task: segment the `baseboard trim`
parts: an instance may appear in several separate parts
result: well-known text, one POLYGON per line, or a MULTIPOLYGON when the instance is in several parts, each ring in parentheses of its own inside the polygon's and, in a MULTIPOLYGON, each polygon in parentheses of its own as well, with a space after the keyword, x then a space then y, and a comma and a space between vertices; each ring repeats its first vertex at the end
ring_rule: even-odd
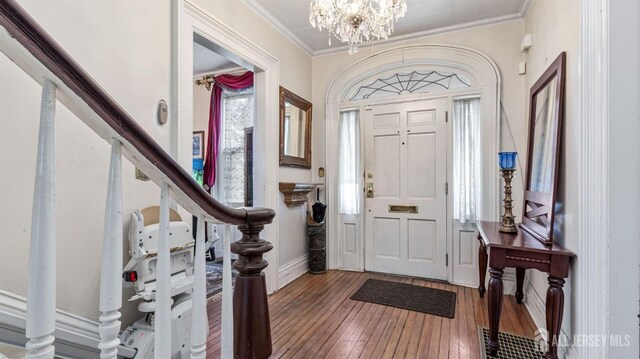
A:
MULTIPOLYGON (((56 314, 56 329, 54 334, 56 338, 56 356, 64 358, 95 358, 99 357, 98 345, 100 341, 98 326, 98 322, 57 309, 56 314)), ((0 336, 6 344, 22 347, 26 344, 25 330, 26 324, 26 298, 4 290, 0 290, 0 336)), ((136 355, 134 351, 121 347, 118 354, 123 358, 130 358, 136 355)))
POLYGON ((288 263, 284 265, 278 269, 277 278, 277 284, 278 290, 282 288, 290 283, 308 271, 308 254, 305 255, 288 263))
MULTIPOLYGON (((524 284, 524 292, 525 296, 524 301, 524 305, 531 316, 538 330, 542 333, 546 333, 546 306, 545 301, 536 290, 528 278, 526 278, 524 284)), ((563 358, 576 358, 578 357, 576 349, 572 346, 561 346, 559 349, 559 357, 563 358)), ((561 343, 571 343, 568 334, 563 330, 561 332, 561 343)))

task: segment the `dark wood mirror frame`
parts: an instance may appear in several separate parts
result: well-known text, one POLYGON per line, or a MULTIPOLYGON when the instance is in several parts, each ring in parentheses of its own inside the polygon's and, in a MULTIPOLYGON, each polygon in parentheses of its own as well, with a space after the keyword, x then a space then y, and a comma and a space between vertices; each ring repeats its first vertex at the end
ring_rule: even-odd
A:
POLYGON ((524 197, 523 220, 519 226, 547 245, 552 245, 553 241, 554 214, 557 190, 557 183, 559 167, 561 138, 562 138, 562 125, 564 118, 565 94, 565 77, 566 53, 562 52, 549 67, 532 87, 530 94, 529 129, 527 160, 527 177, 524 197), (536 97, 553 79, 557 79, 555 97, 553 101, 554 110, 553 129, 555 137, 552 141, 550 146, 553 153, 551 159, 551 169, 550 192, 541 192, 531 191, 532 171, 536 113, 536 97))
POLYGON ((279 143, 280 161, 280 166, 297 167, 311 169, 311 139, 312 117, 312 104, 308 101, 281 86, 280 87, 279 105, 280 107, 280 139, 279 143), (304 157, 298 157, 286 155, 284 154, 285 146, 284 130, 285 112, 285 102, 288 102, 292 105, 300 109, 306 113, 305 136, 305 144, 304 157))

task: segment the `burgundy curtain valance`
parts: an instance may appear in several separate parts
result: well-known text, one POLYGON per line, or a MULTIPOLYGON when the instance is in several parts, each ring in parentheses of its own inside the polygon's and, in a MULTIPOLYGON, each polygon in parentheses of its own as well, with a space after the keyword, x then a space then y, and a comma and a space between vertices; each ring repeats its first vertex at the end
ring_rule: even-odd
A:
POLYGON ((203 182, 210 188, 215 184, 217 172, 216 172, 219 149, 219 143, 222 115, 221 111, 222 105, 222 96, 223 90, 238 91, 252 87, 254 84, 254 76, 253 72, 249 71, 241 75, 231 75, 225 74, 214 77, 214 82, 212 90, 209 115, 208 138, 204 164, 204 173, 203 182))

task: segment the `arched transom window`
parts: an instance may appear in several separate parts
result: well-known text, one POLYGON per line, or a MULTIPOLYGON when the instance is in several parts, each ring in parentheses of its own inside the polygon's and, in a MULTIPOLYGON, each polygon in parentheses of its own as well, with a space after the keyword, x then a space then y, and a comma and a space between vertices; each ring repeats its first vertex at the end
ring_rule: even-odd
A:
POLYGON ((358 89, 350 99, 350 101, 356 100, 360 100, 399 95, 429 93, 439 92, 451 89, 463 88, 467 88, 471 86, 471 82, 461 74, 439 71, 413 71, 406 73, 397 73, 387 77, 379 78, 372 82, 362 85, 358 89))

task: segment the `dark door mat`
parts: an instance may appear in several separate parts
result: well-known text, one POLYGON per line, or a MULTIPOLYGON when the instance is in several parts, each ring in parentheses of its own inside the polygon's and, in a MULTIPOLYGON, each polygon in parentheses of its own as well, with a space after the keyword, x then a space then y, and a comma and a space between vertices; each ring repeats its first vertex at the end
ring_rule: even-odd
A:
POLYGON ((456 296, 455 292, 448 291, 396 282, 372 279, 368 279, 351 297, 351 299, 400 308, 449 318, 454 318, 455 312, 456 296))
POLYGON ((499 332, 498 334, 500 347, 496 356, 490 356, 487 351, 489 336, 489 329, 484 327, 478 326, 478 331, 480 347, 480 359, 545 359, 545 354, 540 349, 539 343, 533 338, 526 337, 508 333, 499 332))

